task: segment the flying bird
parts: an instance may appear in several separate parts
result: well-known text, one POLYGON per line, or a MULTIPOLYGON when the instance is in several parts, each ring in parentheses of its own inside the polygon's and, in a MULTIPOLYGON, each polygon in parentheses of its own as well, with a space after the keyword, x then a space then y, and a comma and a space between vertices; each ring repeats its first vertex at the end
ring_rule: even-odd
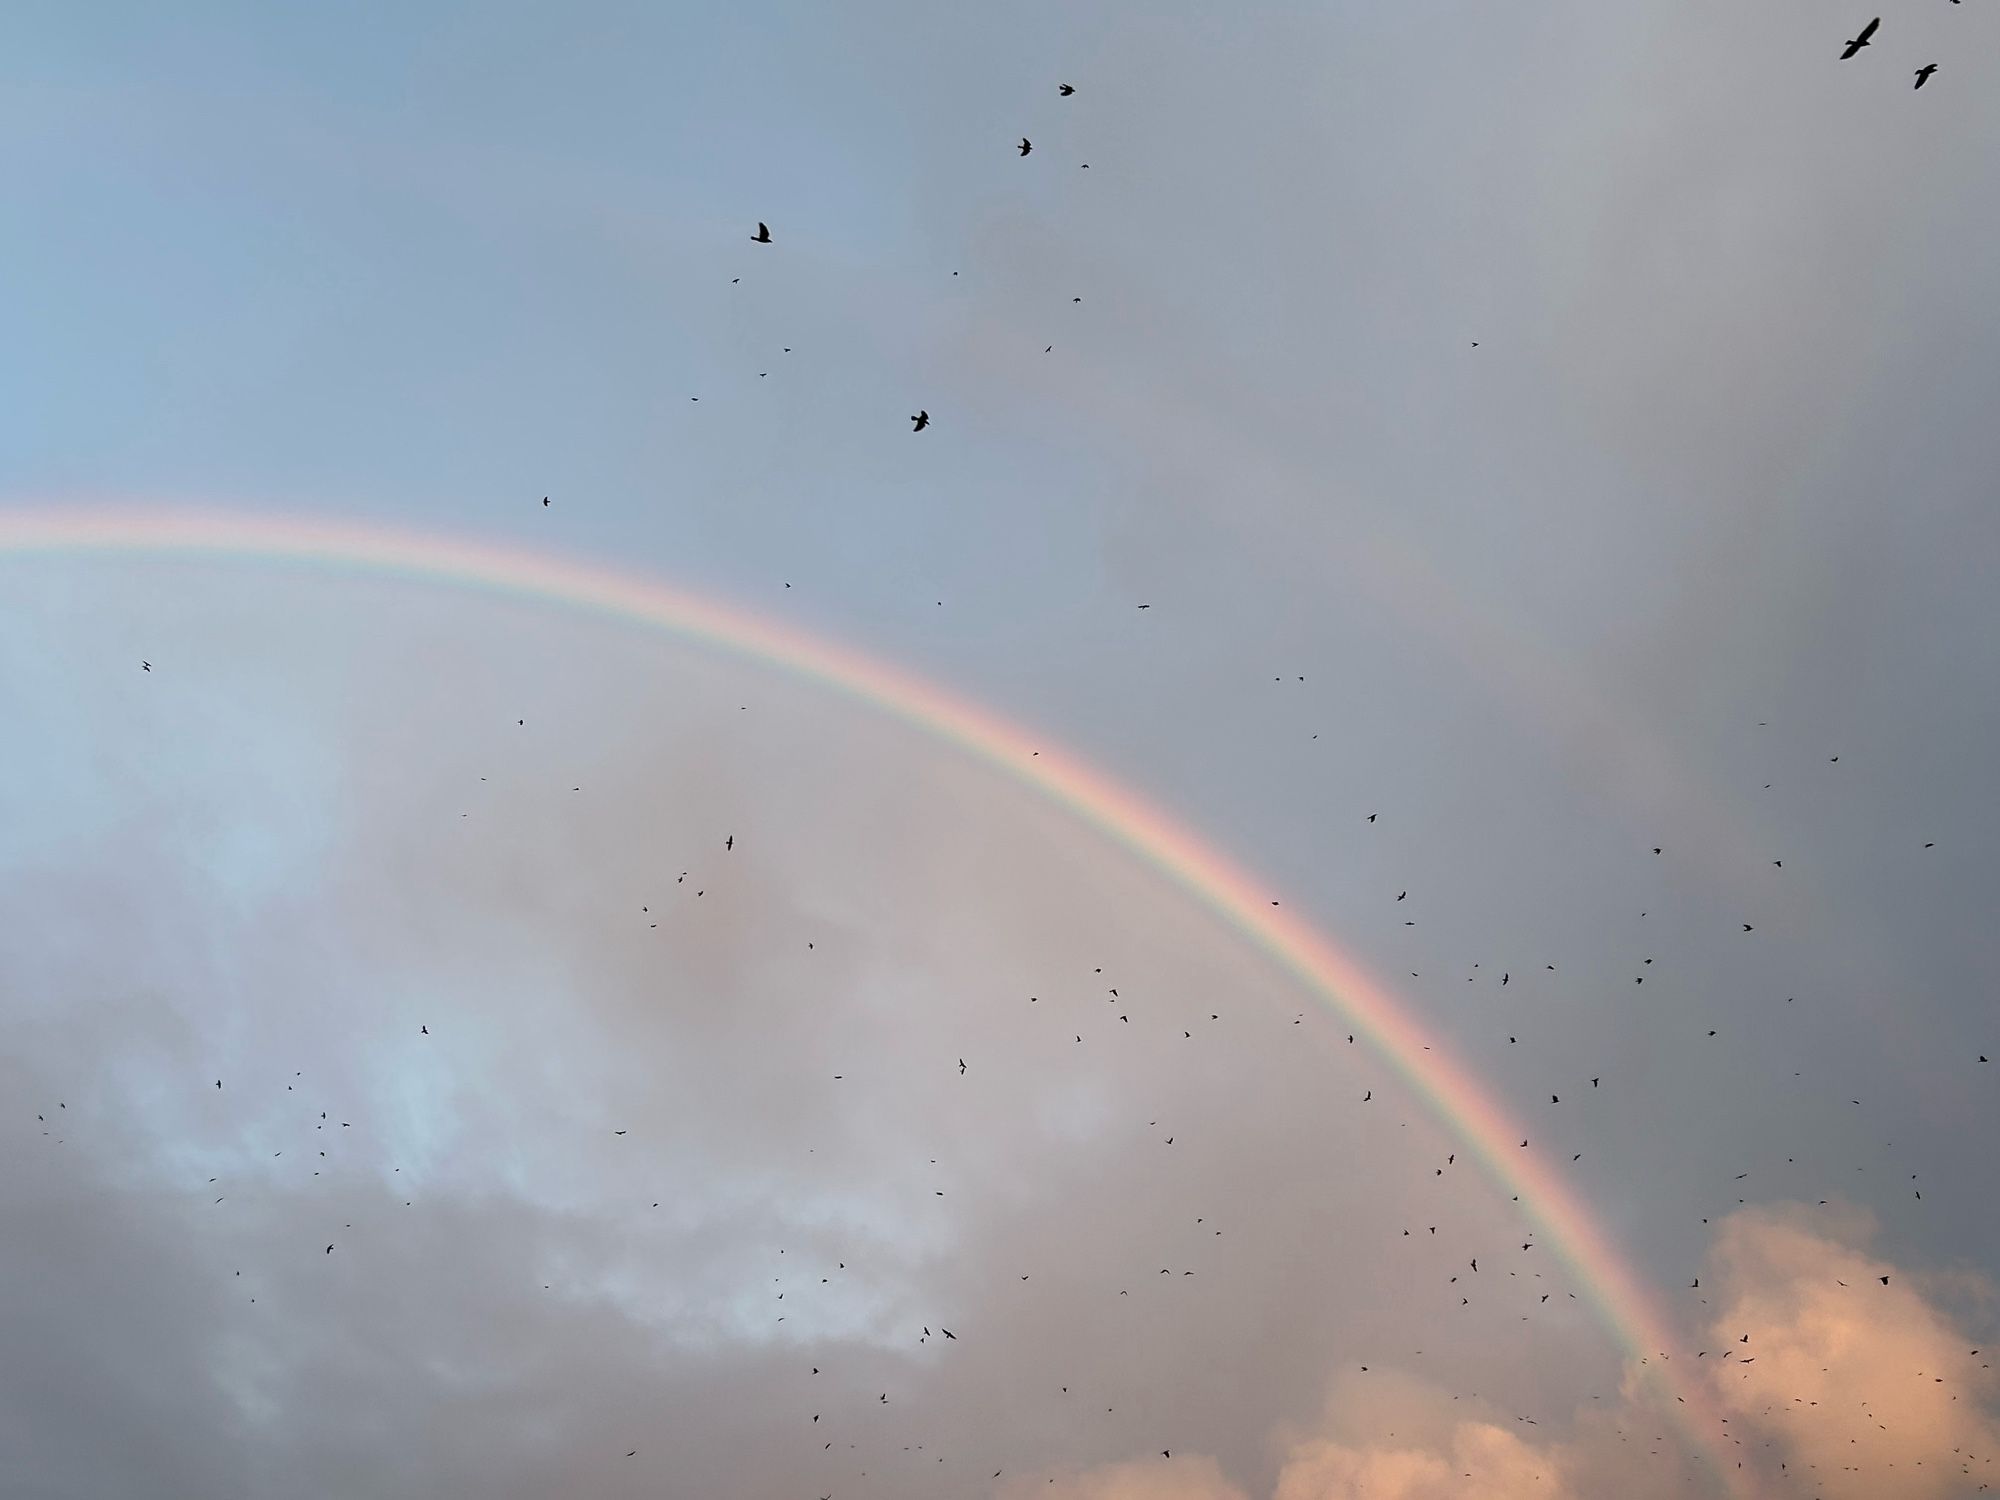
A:
POLYGON ((919 413, 912 416, 913 432, 920 432, 928 426, 930 421, 927 410, 920 409, 919 413))
POLYGON ((150 663, 146 661, 142 661, 142 670, 150 673, 150 663))
POLYGON ((754 242, 764 244, 772 243, 771 235, 766 224, 760 221, 757 227, 757 233, 751 237, 754 242))
POLYGON ((726 837, 725 846, 725 851, 733 850, 733 834, 726 837))
POLYGON ((429 1035, 427 1025, 420 1024, 420 1033, 424 1035, 429 1035))
POLYGON ((1025 157, 1029 155, 1032 149, 1032 143, 1028 138, 1023 137, 1020 143, 1018 150, 1020 156, 1025 157))
POLYGON ((1851 59, 1863 48, 1871 44, 1870 40, 1880 23, 1880 16, 1869 21, 1856 37, 1848 41, 1841 56, 1841 60, 1851 59))
POLYGON ((545 495, 543 498, 542 503, 546 509, 550 504, 549 497, 545 495))
POLYGON ((1930 76, 1938 70, 1938 65, 1931 63, 1915 71, 1916 82, 1913 88, 1920 89, 1929 81, 1930 76))
POLYGON ((1066 97, 1073 95, 1075 91, 1073 87, 1067 83, 1059 84, 1059 95, 1066 97))

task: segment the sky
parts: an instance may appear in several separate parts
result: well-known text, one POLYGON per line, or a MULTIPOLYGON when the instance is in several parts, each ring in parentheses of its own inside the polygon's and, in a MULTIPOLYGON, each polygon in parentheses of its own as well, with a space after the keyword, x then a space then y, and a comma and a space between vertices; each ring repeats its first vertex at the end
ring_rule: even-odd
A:
POLYGON ((2000 425, 2000 9, 1899 0, 1851 61, 1869 6, 1093 3, 54 5, 10 9, 0 70, 0 1491, 34 1500, 558 1494, 1110 1500, 1957 1499, 2000 1485, 1996 975, 2000 425), (755 628, 678 629, 556 586, 483 586, 468 558, 506 556, 522 577, 617 579, 755 628), (354 539, 393 537, 423 566, 388 569, 354 539))

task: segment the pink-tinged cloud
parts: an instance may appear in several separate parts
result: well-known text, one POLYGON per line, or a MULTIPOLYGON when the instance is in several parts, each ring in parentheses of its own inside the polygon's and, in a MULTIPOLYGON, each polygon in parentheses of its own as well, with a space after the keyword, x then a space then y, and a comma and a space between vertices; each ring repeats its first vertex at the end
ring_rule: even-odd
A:
MULTIPOLYGON (((1701 1367, 1731 1425, 1753 1493, 1807 1494, 1823 1500, 1949 1500, 2000 1484, 2000 1384, 1978 1339, 1953 1316, 1949 1303, 1990 1299, 1993 1290, 1976 1275, 1909 1272, 1869 1251, 1874 1222, 1857 1210, 1785 1204, 1742 1210, 1720 1223, 1703 1278, 1716 1309, 1701 1367)), ((1316 1425, 1273 1435, 1276 1469, 1268 1500, 1579 1500, 1612 1493, 1640 1500, 1704 1492, 1659 1443, 1659 1415, 1627 1397, 1544 1425, 1391 1370, 1339 1378, 1316 1425)), ((1003 1500, 1246 1500, 1248 1493, 1205 1458, 1176 1457, 1024 1479, 1003 1500)))
POLYGON ((1709 1379, 1734 1418, 1782 1450, 1787 1472, 1803 1471, 1823 1500, 1892 1496, 1899 1500, 1942 1500, 2000 1480, 2000 1390, 1980 1341, 1938 1304, 1937 1292, 1986 1289, 1967 1279, 1913 1275, 1869 1251, 1874 1223, 1859 1212, 1784 1205, 1743 1210, 1722 1223, 1711 1260, 1721 1295, 1712 1325, 1709 1379))

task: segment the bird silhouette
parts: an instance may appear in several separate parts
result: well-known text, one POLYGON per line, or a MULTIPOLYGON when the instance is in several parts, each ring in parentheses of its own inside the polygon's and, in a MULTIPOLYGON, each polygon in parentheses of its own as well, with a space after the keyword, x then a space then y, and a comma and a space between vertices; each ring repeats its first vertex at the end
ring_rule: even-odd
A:
POLYGON ((1871 45, 1871 37, 1880 24, 1880 16, 1867 23, 1854 39, 1848 40, 1840 60, 1846 60, 1852 58, 1863 48, 1871 45))
POLYGON ((1929 64, 1916 70, 1914 89, 1921 89, 1929 80, 1931 75, 1939 69, 1937 64, 1929 64))
POLYGON ((1066 97, 1073 95, 1075 91, 1073 87, 1067 83, 1059 84, 1059 95, 1066 97))
POLYGON ((142 661, 142 670, 150 673, 150 663, 146 661, 142 661))
POLYGON ((753 242, 764 244, 772 243, 772 239, 766 224, 760 221, 757 227, 757 233, 751 236, 753 242))
POLYGON ((912 416, 913 432, 920 432, 928 426, 930 421, 927 410, 920 409, 919 413, 912 416))
POLYGON ((1020 156, 1025 157, 1029 155, 1032 149, 1032 143, 1028 138, 1023 137, 1020 143, 1018 150, 1020 156))

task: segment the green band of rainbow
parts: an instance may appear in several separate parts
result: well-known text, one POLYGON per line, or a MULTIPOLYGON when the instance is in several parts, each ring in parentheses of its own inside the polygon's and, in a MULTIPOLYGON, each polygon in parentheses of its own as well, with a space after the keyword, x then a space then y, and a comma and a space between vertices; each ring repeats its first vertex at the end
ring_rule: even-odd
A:
POLYGON ((1518 1202, 1627 1354, 1657 1379, 1673 1419, 1730 1494, 1749 1494, 1747 1478, 1723 1445, 1721 1421, 1702 1385, 1668 1358, 1673 1338, 1648 1289, 1544 1152, 1519 1144, 1532 1137, 1466 1066, 1383 985, 1306 923, 1272 902, 1266 885, 1130 790, 991 712, 858 652, 714 599, 695 596, 608 566, 476 541, 321 519, 95 506, 0 513, 0 554, 166 554, 383 573, 537 600, 686 635, 805 677, 888 714, 1018 779, 1166 875, 1285 970, 1384 1056, 1407 1085, 1518 1202))

